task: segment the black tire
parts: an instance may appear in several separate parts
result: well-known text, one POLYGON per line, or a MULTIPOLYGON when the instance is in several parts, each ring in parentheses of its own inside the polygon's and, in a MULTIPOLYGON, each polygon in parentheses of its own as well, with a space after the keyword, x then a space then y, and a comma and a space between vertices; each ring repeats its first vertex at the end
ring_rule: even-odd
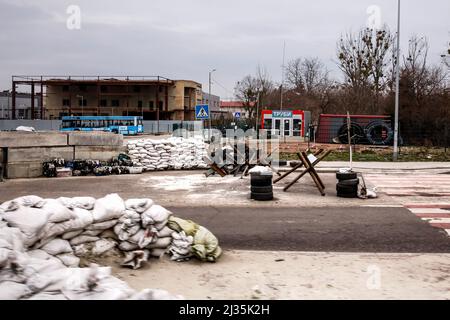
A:
POLYGON ((347 173, 342 173, 338 172, 336 173, 336 177, 339 181, 348 180, 357 179, 357 173, 353 172, 347 173))
POLYGON ((251 178, 251 186, 254 187, 263 187, 272 186, 272 176, 256 175, 252 175, 251 178))
POLYGON ((269 201, 273 200, 273 192, 269 193, 251 193, 251 199, 259 201, 269 201))
POLYGON ((358 179, 341 180, 339 181, 338 185, 343 186, 358 186, 359 184, 359 179, 357 178, 358 179))
MULTIPOLYGON (((352 144, 356 144, 359 140, 365 136, 364 134, 364 130, 359 124, 352 122, 350 125, 350 132, 351 142, 352 144)), ((338 137, 339 141, 343 144, 348 144, 348 128, 347 124, 343 124, 338 131, 338 137)))
POLYGON ((343 198, 357 198, 358 196, 357 197, 357 192, 355 193, 342 193, 338 192, 337 195, 338 197, 343 198))
POLYGON ((370 144, 377 145, 388 145, 392 143, 393 139, 394 133, 390 125, 382 121, 374 121, 369 123, 365 129, 365 134, 367 139, 370 144))
POLYGON ((350 186, 337 184, 336 189, 338 194, 357 194, 358 188, 358 186, 357 185, 353 186, 350 186))
POLYGON ((266 186, 260 187, 256 186, 252 186, 251 188, 251 192, 254 193, 273 193, 273 186, 266 186))

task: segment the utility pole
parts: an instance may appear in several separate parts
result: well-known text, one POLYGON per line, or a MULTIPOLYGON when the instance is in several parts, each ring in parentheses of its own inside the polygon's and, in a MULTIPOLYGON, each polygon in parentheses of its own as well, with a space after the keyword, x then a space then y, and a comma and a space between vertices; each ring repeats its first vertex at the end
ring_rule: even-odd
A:
POLYGON ((256 121, 255 125, 256 131, 257 137, 258 135, 258 127, 259 113, 260 93, 259 89, 257 94, 256 109, 256 121))
POLYGON ((394 136, 394 144, 393 161, 398 161, 398 149, 399 127, 399 108, 400 74, 400 29, 401 7, 401 0, 398 0, 398 10, 397 33, 397 46, 396 50, 397 52, 396 75, 396 82, 395 105, 395 113, 394 136))
POLYGON ((209 118, 209 141, 211 138, 212 120, 211 121, 212 116, 211 103, 211 81, 212 83, 211 77, 212 73, 216 71, 216 69, 214 69, 209 72, 209 93, 208 100, 209 118))

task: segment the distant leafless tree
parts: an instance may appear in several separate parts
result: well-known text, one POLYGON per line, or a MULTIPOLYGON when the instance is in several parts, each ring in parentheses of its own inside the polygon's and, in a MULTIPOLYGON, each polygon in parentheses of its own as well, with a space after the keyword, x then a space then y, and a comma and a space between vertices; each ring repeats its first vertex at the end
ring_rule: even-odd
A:
POLYGON ((386 89, 389 79, 388 68, 391 57, 390 52, 392 50, 393 38, 387 27, 379 30, 366 28, 355 34, 348 33, 339 40, 337 46, 338 66, 344 74, 347 86, 352 89, 354 95, 354 99, 356 109, 372 112, 379 112, 379 99, 386 89))
POLYGON ((286 68, 286 81, 289 87, 299 93, 304 94, 315 94, 328 80, 329 72, 322 62, 317 58, 298 58, 289 62, 286 68))
POLYGON ((250 118, 255 118, 256 112, 255 104, 259 102, 259 106, 263 107, 265 103, 267 97, 273 89, 273 84, 268 73, 266 69, 258 65, 255 76, 249 75, 245 76, 241 81, 237 82, 235 89, 235 95, 238 100, 243 102, 245 108, 248 113, 250 118))

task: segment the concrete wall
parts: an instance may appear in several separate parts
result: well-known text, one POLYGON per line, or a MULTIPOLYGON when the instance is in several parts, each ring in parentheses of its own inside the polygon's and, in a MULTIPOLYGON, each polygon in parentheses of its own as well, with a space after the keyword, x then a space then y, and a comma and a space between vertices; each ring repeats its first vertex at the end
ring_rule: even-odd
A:
POLYGON ((125 151, 123 144, 123 136, 118 134, 98 132, 20 132, 9 132, 5 131, 0 133, 0 147, 6 154, 7 161, 5 171, 7 178, 29 178, 42 176, 42 166, 43 162, 58 158, 63 158, 68 161, 77 159, 84 160, 82 159, 108 160, 125 151))
MULTIPOLYGON (((158 129, 158 121, 149 121, 143 121, 144 129, 146 133, 170 133, 173 131, 174 125, 185 128, 191 130, 201 130, 203 126, 202 121, 190 121, 168 120, 159 120, 159 132, 158 129)), ((34 127, 38 131, 59 131, 61 123, 61 120, 0 120, 0 130, 15 130, 19 126, 23 126, 34 127)))

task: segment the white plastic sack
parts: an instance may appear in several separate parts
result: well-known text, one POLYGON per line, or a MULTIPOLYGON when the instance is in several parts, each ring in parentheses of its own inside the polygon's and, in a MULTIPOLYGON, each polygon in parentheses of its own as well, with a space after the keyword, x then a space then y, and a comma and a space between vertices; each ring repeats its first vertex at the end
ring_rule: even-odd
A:
POLYGON ((61 202, 54 199, 45 199, 45 203, 42 208, 45 211, 49 214, 49 222, 57 223, 66 221, 71 219, 75 217, 72 211, 63 205, 62 204, 61 202))
POLYGON ((102 239, 97 241, 96 241, 92 249, 92 253, 97 256, 99 256, 103 254, 108 251, 112 250, 116 245, 116 242, 110 240, 102 239))
POLYGON ((138 213, 142 213, 148 209, 153 205, 153 200, 149 199, 129 199, 125 201, 125 205, 126 209, 132 210, 137 212, 138 213))
POLYGON ((57 258, 61 260, 64 265, 68 267, 78 267, 80 262, 80 258, 76 257, 74 254, 70 253, 63 253, 65 254, 60 254, 56 256, 57 258))
POLYGON ((142 213, 141 217, 142 219, 142 223, 143 227, 147 227, 148 225, 155 224, 163 224, 161 228, 162 229, 167 221, 167 220, 172 213, 168 210, 158 205, 153 205, 153 206, 149 208, 149 209, 142 213))
POLYGON ((51 241, 41 248, 41 249, 49 254, 54 256, 59 254, 68 253, 72 253, 73 251, 69 241, 57 238, 51 241))
POLYGON ((99 237, 93 236, 88 236, 80 235, 76 237, 71 239, 70 242, 70 243, 72 246, 76 246, 82 244, 92 242, 99 240, 99 237))
POLYGON ((121 217, 125 210, 125 206, 124 202, 120 196, 116 194, 110 194, 101 199, 96 200, 93 212, 94 221, 99 222, 116 219, 121 217))
POLYGON ((70 209, 79 208, 87 210, 92 210, 94 207, 96 199, 92 197, 77 197, 69 198, 65 197, 61 197, 57 199, 56 200, 60 201, 63 205, 70 209))

